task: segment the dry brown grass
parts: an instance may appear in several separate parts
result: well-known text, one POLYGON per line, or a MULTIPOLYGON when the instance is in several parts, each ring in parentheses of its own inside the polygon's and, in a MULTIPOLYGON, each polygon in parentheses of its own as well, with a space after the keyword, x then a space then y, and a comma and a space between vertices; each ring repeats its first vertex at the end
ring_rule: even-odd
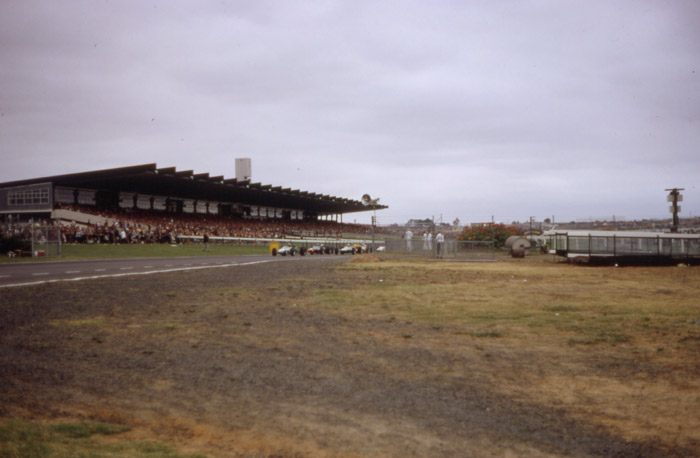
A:
POLYGON ((577 416, 601 425, 629 440, 662 443, 670 449, 681 447, 692 449, 700 444, 700 301, 700 269, 687 267, 589 268, 561 264, 521 263, 465 264, 388 262, 378 264, 349 264, 342 268, 346 281, 355 281, 364 287, 317 291, 311 305, 355 318, 412 320, 446 327, 450 334, 421 339, 414 344, 459 354, 476 349, 489 357, 487 364, 467 370, 476 372, 496 389, 511 396, 567 410, 577 416))
POLYGON ((382 262, 382 260, 378 257, 372 254, 360 254, 352 257, 349 262, 352 263, 357 263, 378 262, 382 262))

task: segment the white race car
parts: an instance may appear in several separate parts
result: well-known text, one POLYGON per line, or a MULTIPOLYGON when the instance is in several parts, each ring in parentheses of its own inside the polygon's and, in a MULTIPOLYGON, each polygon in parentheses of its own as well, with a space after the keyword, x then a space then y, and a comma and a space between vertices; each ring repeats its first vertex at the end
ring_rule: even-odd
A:
POLYGON ((272 250, 272 254, 273 256, 277 256, 278 254, 282 256, 294 256, 297 252, 296 248, 294 246, 286 245, 278 249, 274 248, 272 250))
POLYGON ((349 253, 351 254, 355 254, 355 247, 354 247, 351 245, 347 245, 343 247, 339 250, 340 255, 349 253))

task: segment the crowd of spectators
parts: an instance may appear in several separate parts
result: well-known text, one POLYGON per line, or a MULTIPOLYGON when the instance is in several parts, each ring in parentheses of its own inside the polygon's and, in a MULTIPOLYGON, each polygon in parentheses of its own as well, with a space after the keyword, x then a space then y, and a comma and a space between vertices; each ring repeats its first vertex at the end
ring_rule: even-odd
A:
POLYGON ((340 238, 345 234, 371 233, 371 227, 367 225, 342 223, 331 221, 308 220, 257 219, 234 216, 225 217, 209 214, 183 213, 175 215, 171 213, 133 209, 108 210, 90 206, 65 205, 61 208, 101 217, 94 219, 105 222, 92 222, 82 223, 63 221, 62 228, 62 242, 67 243, 174 243, 183 242, 206 235, 214 240, 218 237, 228 237, 258 239, 293 237, 313 237, 340 238))

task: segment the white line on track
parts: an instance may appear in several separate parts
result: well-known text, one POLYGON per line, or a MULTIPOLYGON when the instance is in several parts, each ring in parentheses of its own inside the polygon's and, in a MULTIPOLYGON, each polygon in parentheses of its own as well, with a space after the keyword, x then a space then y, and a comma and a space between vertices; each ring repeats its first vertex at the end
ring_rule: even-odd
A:
MULTIPOLYGON (((164 273, 182 271, 195 270, 226 267, 243 266, 259 264, 277 261, 275 260, 261 260, 242 263, 233 263, 223 264, 215 266, 211 265, 205 266, 177 268, 140 272, 129 272, 113 274, 96 275, 63 279, 54 279, 41 281, 4 285, 0 285, 0 288, 37 285, 39 284, 87 280, 94 279, 120 277, 164 273)), ((46 275, 49 273, 43 273, 42 275, 46 275)), ((280 259, 277 262, 284 261, 280 259)), ((95 269, 98 270, 106 270, 104 269, 95 269)))
POLYGON ((34 273, 31 275, 35 276, 39 276, 48 275, 50 274, 47 272, 43 272, 39 273, 34 273))
POLYGON ((152 268, 155 266, 149 265, 148 266, 144 266, 142 267, 146 269, 150 268, 152 268))
POLYGON ((105 271, 107 270, 103 268, 101 269, 95 269, 96 272, 100 272, 105 271))
POLYGON ((68 270, 70 271, 65 271, 66 274, 80 273, 80 271, 78 270, 68 270))
POLYGON ((120 270, 131 270, 134 268, 132 267, 124 267, 120 268, 120 270))
POLYGON ((10 277, 10 275, 0 275, 0 278, 6 278, 10 277))

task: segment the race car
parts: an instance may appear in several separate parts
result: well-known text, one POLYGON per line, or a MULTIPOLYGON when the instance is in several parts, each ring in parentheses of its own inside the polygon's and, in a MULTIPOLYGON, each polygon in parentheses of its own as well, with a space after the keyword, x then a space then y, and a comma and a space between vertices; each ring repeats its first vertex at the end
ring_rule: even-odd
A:
POLYGON ((296 248, 294 246, 286 245, 278 249, 273 247, 272 251, 272 255, 275 256, 279 255, 284 256, 294 256, 297 252, 296 248))
POLYGON ((307 249, 307 253, 311 255, 316 254, 323 254, 327 252, 325 248, 321 246, 313 246, 307 249))
POLYGON ((339 251, 340 254, 355 254, 355 249, 352 245, 348 244, 341 248, 339 251))
POLYGON ((358 243, 354 243, 356 244, 349 244, 340 249, 340 254, 347 254, 345 253, 357 254, 365 252, 367 252, 367 248, 366 245, 358 243))

